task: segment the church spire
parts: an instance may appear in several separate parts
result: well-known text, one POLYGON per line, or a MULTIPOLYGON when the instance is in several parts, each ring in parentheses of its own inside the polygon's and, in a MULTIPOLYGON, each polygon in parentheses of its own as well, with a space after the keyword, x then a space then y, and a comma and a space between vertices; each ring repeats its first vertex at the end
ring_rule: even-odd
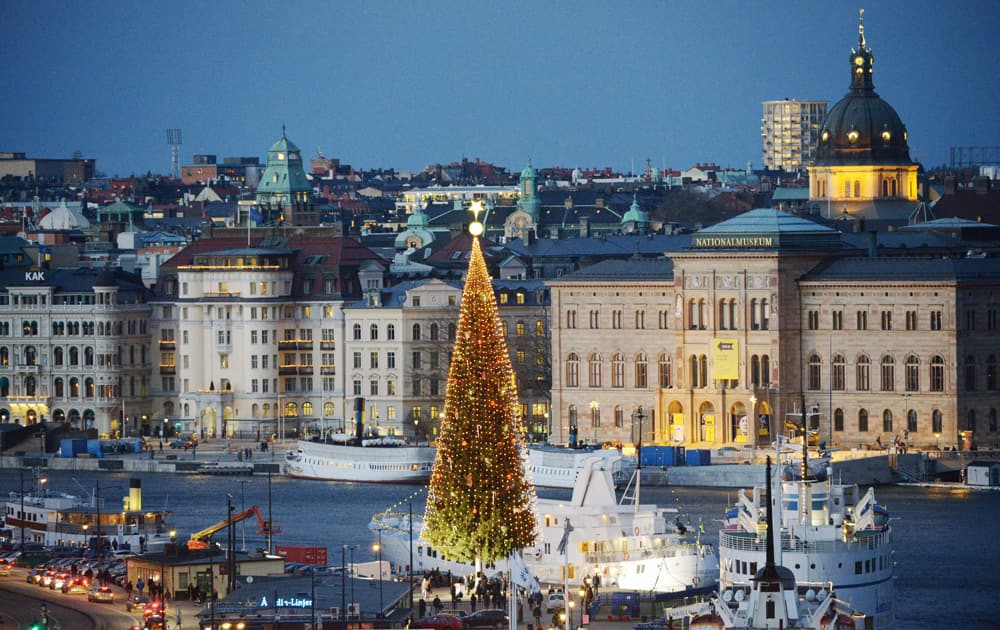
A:
POLYGON ((864 10, 862 7, 859 11, 859 50, 864 50, 866 46, 866 40, 865 42, 863 15, 864 17, 864 10))
POLYGON ((874 90, 872 71, 874 59, 871 49, 867 47, 863 21, 864 9, 859 9, 859 30, 858 49, 851 49, 851 79, 850 90, 855 91, 870 91, 874 90))

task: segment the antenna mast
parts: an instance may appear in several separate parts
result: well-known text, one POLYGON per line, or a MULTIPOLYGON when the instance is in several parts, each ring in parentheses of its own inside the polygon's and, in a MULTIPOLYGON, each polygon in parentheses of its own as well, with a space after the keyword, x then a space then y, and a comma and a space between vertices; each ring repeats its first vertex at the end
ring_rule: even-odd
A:
POLYGON ((180 146, 182 143, 181 129, 177 128, 168 128, 166 131, 167 143, 171 148, 171 174, 174 179, 180 179, 180 146))

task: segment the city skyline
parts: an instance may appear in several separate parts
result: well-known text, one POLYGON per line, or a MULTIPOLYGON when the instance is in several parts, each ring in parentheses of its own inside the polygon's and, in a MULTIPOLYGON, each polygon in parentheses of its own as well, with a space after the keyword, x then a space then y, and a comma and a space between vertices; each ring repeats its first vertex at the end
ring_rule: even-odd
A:
MULTIPOLYGON (((185 6, 104 2, 66 6, 45 2, 14 4, 0 29, 8 56, 7 98, 0 105, 0 150, 25 152, 32 157, 68 157, 78 149, 108 175, 170 171, 165 129, 182 128, 181 163, 190 163, 192 154, 262 155, 285 126, 307 159, 321 151, 359 168, 389 167, 413 172, 433 163, 476 158, 517 169, 530 158, 535 164, 642 171, 648 158, 654 167, 686 168, 699 161, 735 168, 762 164, 760 126, 762 101, 786 98, 838 101, 848 90, 850 49, 857 44, 858 5, 832 2, 819 17, 814 4, 721 2, 714 5, 631 3, 610 8, 591 2, 539 7, 525 2, 502 6, 441 2, 426 6, 376 2, 350 7, 309 2, 292 3, 276 18, 274 5, 229 2, 185 6)), ((947 162, 949 146, 1000 145, 1000 125, 987 105, 1000 88, 1000 76, 989 70, 1000 20, 1000 4, 972 1, 942 4, 926 1, 881 3, 865 11, 866 36, 875 56, 874 86, 908 126, 911 157, 930 168, 947 162)))

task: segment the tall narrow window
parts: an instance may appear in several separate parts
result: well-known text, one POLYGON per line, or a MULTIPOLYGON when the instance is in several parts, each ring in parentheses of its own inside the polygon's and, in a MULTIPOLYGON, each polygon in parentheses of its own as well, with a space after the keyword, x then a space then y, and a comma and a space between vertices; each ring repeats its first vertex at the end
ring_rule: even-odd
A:
POLYGON ((602 371, 601 368, 601 358, 599 354, 595 353, 590 356, 588 365, 589 375, 589 386, 593 388, 602 386, 601 381, 602 381, 601 376, 602 371))
POLYGON ((911 355, 906 358, 905 373, 905 390, 909 392, 914 392, 919 391, 919 369, 920 365, 918 357, 911 355))
POLYGON ((870 359, 866 356, 863 355, 858 357, 856 365, 856 382, 855 387, 857 391, 870 391, 870 370, 871 364, 870 359))
POLYGON ((815 391, 820 389, 821 385, 821 368, 822 364, 818 355, 814 354, 809 357, 808 374, 808 389, 815 391))
POLYGON ((648 362, 647 357, 644 353, 640 353, 636 356, 635 367, 635 388, 648 388, 648 362))
POLYGON ((832 366, 831 389, 835 391, 843 391, 846 387, 846 380, 845 376, 846 368, 846 363, 843 355, 838 354, 833 357, 832 366))
POLYGON ((579 387, 579 356, 575 353, 570 353, 567 358, 567 387, 579 387))
POLYGON ((620 353, 615 353, 612 358, 612 377, 611 386, 615 388, 620 388, 624 387, 625 360, 624 355, 620 353))
POLYGON ((658 364, 659 378, 659 388, 668 388, 672 387, 671 369, 672 365, 670 356, 665 353, 660 355, 658 364))
POLYGON ((881 361, 881 381, 880 383, 882 391, 894 391, 894 358, 888 355, 884 355, 881 361))
POLYGON ((939 356, 934 356, 931 361, 930 368, 930 391, 936 392, 940 392, 944 391, 944 376, 945 366, 943 358, 939 356))
POLYGON ((869 428, 868 413, 865 409, 861 409, 858 413, 858 431, 864 433, 868 432, 869 428))

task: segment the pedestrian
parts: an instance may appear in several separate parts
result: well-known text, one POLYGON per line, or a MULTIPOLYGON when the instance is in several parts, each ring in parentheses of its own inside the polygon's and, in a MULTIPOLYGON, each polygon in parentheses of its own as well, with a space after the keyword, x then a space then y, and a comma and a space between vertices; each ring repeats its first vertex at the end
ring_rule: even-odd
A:
POLYGON ((418 617, 422 619, 426 616, 426 612, 427 604, 425 598, 420 598, 418 602, 418 617))
POLYGON ((477 606, 477 598, 475 593, 474 590, 471 594, 469 599, 471 608, 471 612, 476 612, 477 606))
POLYGON ((127 597, 131 597, 132 592, 134 587, 132 582, 130 580, 125 583, 125 588, 127 595, 127 597))
POLYGON ((540 604, 535 604, 532 611, 532 615, 535 621, 535 627, 540 629, 541 625, 541 621, 542 613, 540 604))
POLYGON ((163 450, 163 441, 161 438, 159 441, 159 450, 162 454, 163 450))
POLYGON ((144 581, 140 577, 136 582, 135 587, 139 594, 141 595, 144 589, 145 585, 144 581))
POLYGON ((443 610, 443 605, 439 597, 435 596, 432 602, 432 605, 435 611, 435 614, 440 614, 441 610, 443 610))

